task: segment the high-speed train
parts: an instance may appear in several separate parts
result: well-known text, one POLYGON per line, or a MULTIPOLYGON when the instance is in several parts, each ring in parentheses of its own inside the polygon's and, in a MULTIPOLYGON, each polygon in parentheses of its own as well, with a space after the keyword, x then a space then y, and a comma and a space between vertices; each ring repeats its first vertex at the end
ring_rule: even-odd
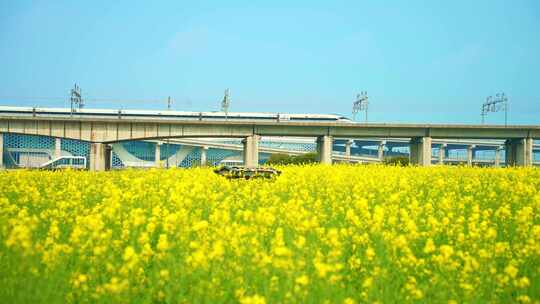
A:
POLYGON ((14 117, 21 116, 46 117, 55 118, 71 117, 76 118, 96 118, 121 119, 125 118, 136 119, 158 119, 168 120, 172 119, 185 120, 198 120, 215 121, 219 120, 236 121, 265 121, 284 122, 288 121, 295 122, 344 122, 348 123, 353 122, 348 118, 340 115, 330 114, 297 114, 275 113, 249 113, 231 112, 227 113, 223 112, 198 112, 178 111, 164 110, 166 111, 140 110, 122 110, 100 109, 77 109, 72 111, 68 108, 48 108, 18 107, 0 106, 0 116, 10 116, 14 117))

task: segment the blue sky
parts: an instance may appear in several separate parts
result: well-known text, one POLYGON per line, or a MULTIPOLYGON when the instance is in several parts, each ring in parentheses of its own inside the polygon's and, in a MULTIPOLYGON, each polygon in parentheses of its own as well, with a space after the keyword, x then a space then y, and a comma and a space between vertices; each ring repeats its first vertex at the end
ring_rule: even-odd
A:
MULTIPOLYGON (((125 108, 165 109, 167 96, 173 96, 175 109, 197 111, 217 110, 225 88, 231 89, 231 111, 250 111, 328 113, 350 114, 355 94, 366 89, 370 97, 370 120, 380 122, 480 123, 480 106, 488 95, 505 91, 510 101, 509 122, 515 124, 540 124, 540 1, 288 1, 0 1, 0 105, 68 106, 68 92, 75 82, 81 86, 89 108, 125 108)), ((491 113, 486 120, 490 123, 504 123, 503 113, 491 113)))

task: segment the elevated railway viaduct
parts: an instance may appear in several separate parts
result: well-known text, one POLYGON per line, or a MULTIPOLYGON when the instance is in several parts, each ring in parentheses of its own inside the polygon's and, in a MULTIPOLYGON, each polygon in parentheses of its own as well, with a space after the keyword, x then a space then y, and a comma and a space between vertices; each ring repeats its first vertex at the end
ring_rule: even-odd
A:
POLYGON ((330 164, 332 160, 332 143, 335 138, 402 138, 407 140, 410 147, 410 159, 413 164, 427 166, 431 164, 431 145, 433 139, 494 139, 505 140, 506 164, 510 166, 531 166, 533 162, 533 139, 540 139, 540 126, 531 125, 510 126, 418 124, 366 124, 346 122, 300 122, 280 121, 270 122, 266 121, 190 120, 165 118, 161 119, 109 118, 87 116, 81 117, 73 116, 41 117, 37 115, 18 116, 0 115, 0 149, 1 149, 2 133, 8 133, 32 135, 40 135, 91 142, 89 162, 91 170, 101 171, 107 168, 107 153, 109 144, 125 141, 138 140, 164 140, 170 138, 199 138, 204 137, 243 138, 243 157, 245 166, 256 166, 258 162, 258 143, 261 136, 317 137, 317 148, 320 163, 330 164))

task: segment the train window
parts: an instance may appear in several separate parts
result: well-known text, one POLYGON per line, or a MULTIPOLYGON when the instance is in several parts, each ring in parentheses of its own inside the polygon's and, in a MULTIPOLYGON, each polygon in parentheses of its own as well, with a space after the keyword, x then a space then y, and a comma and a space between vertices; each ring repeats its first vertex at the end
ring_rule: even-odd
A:
POLYGON ((281 113, 277 115, 278 117, 278 121, 290 121, 290 116, 286 114, 281 114, 281 113))

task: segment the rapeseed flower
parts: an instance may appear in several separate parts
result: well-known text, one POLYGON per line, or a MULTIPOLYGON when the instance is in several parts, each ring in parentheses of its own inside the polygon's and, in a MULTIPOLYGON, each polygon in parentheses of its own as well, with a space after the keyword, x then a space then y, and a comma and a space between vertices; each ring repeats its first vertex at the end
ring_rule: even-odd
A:
POLYGON ((282 167, 283 174, 275 180, 227 180, 214 174, 211 169, 133 170, 98 173, 67 171, 56 172, 34 171, 0 172, 0 265, 4 275, 0 296, 5 302, 31 302, 38 298, 61 302, 194 302, 291 303, 295 302, 364 303, 431 301, 441 303, 511 302, 534 303, 540 301, 535 289, 540 283, 540 175, 539 169, 514 168, 498 169, 436 166, 431 168, 368 166, 313 166, 282 167))

